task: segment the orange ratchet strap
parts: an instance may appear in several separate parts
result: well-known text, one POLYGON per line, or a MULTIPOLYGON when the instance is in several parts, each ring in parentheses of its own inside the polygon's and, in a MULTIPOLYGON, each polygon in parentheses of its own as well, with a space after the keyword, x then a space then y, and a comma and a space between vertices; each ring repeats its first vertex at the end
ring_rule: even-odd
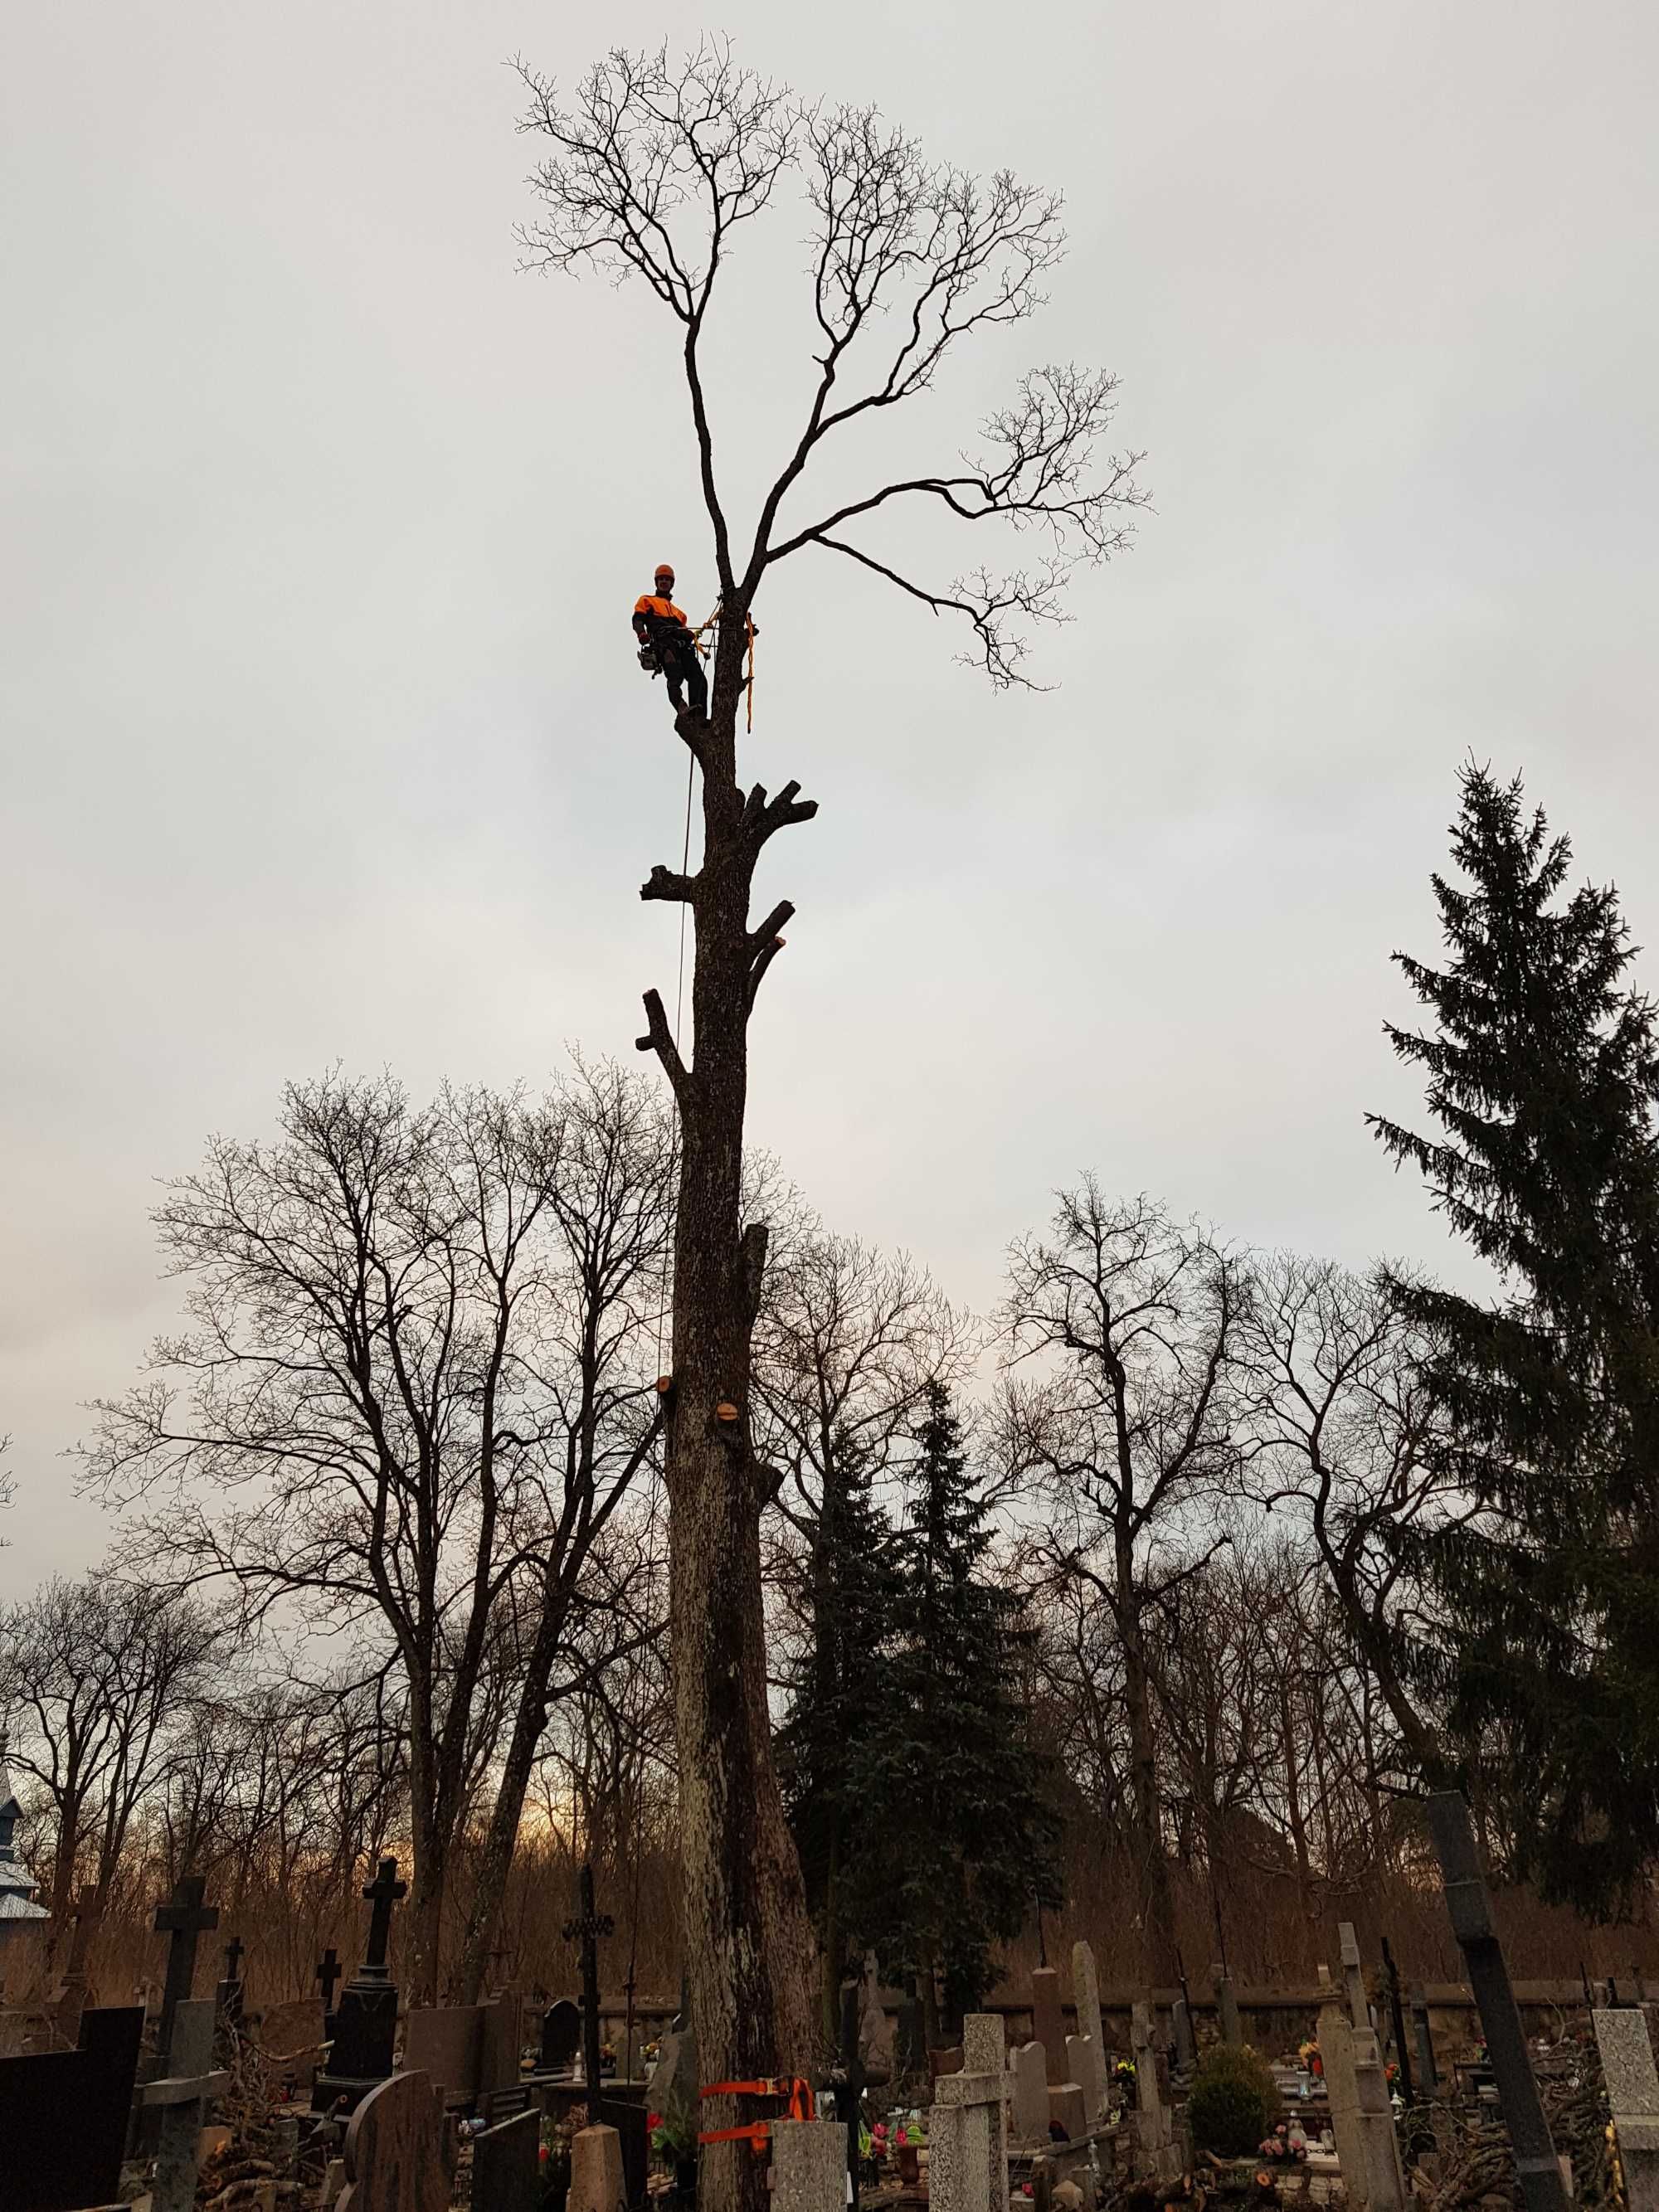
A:
MULTIPOLYGON (((802 2077, 779 2077, 720 2082, 700 2088, 701 2099, 726 2094, 742 2096, 765 2096, 788 2100, 788 2117, 798 2121, 813 2118, 813 2093, 810 2083, 802 2077)), ((732 2128, 698 2132, 699 2145, 736 2141, 746 2141, 757 2155, 763 2154, 771 2136, 771 2121, 762 2120, 732 2128)))

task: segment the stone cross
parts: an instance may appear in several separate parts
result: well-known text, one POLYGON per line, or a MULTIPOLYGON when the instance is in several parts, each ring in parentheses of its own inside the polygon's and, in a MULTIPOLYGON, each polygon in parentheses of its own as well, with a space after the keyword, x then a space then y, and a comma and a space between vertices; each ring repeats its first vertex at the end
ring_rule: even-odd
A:
POLYGON ((1343 1977, 1352 2025, 1357 2032, 1369 2029, 1372 2025, 1361 1959, 1354 1923, 1339 1923, 1339 1935, 1343 1977))
POLYGON ((611 1917, 596 1912, 592 1863, 585 1863, 580 1871, 579 1892, 580 1908, 577 1917, 566 1923, 562 1932, 565 1942, 580 1941, 581 1949, 584 2075, 592 2097, 596 2097, 602 2075, 597 1942, 611 1936, 615 1928, 611 1917))
POLYGON ((1322 1965, 1318 1970, 1323 2001, 1317 2016, 1318 2043, 1330 2112, 1331 2125, 1347 2197, 1355 2212, 1364 2212, 1368 2201, 1367 2167, 1359 2121, 1353 2045, 1354 2031, 1346 2005, 1339 2002, 1327 1967, 1322 1965))
POLYGON ((1659 2081, 1644 2014, 1638 2009, 1596 2008, 1591 2014, 1613 2123, 1628 2212, 1659 2212, 1659 2081))
POLYGON ((195 2212, 199 2142, 206 2103, 229 2084, 229 2073, 211 2070, 216 2008, 211 2000, 182 1999, 175 2008, 167 2068, 163 2076, 146 2084, 140 2095, 146 2108, 159 2108, 160 2124, 151 2199, 152 2212, 195 2212))
POLYGON ((176 1882, 171 1899, 155 1911, 153 1930, 170 1936, 157 2045, 165 2069, 171 2054, 174 2021, 179 2006, 191 1996, 199 1936, 217 1929, 219 1909, 204 1905, 205 1877, 185 1875, 176 1882))
POLYGON ((1366 2200, 1371 2212, 1403 2212, 1407 2194, 1389 2094, 1376 2031, 1367 2027, 1352 2031, 1353 2075, 1357 2110, 1356 2118, 1365 2176, 1366 2200))
POLYGON ((397 1879, 397 1858, 390 1856, 380 1859, 375 1880, 363 1889, 362 1896, 371 1903, 372 1913, 366 1955, 356 1978, 390 1981, 388 1957, 392 1906, 407 1894, 407 1885, 397 1879))
POLYGON ((1427 1802, 1431 1830, 1443 1875, 1448 1911, 1473 1988, 1527 2212, 1566 2212, 1570 2200, 1527 2048, 1521 2017, 1492 1916, 1467 1804, 1459 1792, 1449 1791, 1431 1795, 1427 1802))
POLYGON ((1171 2012, 1171 2022, 1175 2050, 1175 2062, 1177 2071, 1183 2075, 1191 2073, 1195 2066, 1196 2050, 1188 1999, 1184 1994, 1175 2000, 1171 2012))
POLYGON ((224 1978, 228 1982, 239 1983, 242 1980, 240 1967, 246 1948, 240 1936, 236 1935, 224 1949, 224 1978))
POLYGON ((930 2212, 1009 2212, 1006 2113, 1008 2079, 1005 2063, 1003 2020, 1000 2014, 968 2014, 963 2023, 963 2070, 938 2077, 928 2124, 930 2212))
POLYGON ((325 2015, 333 2012, 335 1990, 343 1971, 334 1948, 330 1945, 316 1966, 314 1978, 322 1987, 324 2008, 325 2015))

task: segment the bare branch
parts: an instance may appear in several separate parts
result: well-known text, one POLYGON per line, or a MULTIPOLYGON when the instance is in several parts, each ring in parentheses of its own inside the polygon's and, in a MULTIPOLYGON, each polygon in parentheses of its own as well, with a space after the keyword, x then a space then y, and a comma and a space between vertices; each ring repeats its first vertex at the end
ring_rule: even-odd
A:
POLYGON ((682 1089, 687 1080, 687 1072, 673 1039, 659 994, 653 988, 642 994, 648 1025, 646 1035, 635 1040, 637 1050, 655 1051, 677 1093, 682 1089))
POLYGON ((690 903, 694 901, 696 878, 666 868, 659 864, 653 867, 648 878, 641 887, 640 895, 642 901, 678 902, 690 903))

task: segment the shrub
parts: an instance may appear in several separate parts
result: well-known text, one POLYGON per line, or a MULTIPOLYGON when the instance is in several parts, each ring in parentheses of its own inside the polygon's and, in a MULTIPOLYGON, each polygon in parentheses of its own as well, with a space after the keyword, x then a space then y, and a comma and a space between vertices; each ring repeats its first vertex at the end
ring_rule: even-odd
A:
POLYGON ((1223 2158, 1253 2155, 1279 2115, 1281 2105, 1267 2063, 1249 2046, 1218 2045, 1207 2049, 1198 2067, 1188 2109, 1195 2146, 1223 2158))

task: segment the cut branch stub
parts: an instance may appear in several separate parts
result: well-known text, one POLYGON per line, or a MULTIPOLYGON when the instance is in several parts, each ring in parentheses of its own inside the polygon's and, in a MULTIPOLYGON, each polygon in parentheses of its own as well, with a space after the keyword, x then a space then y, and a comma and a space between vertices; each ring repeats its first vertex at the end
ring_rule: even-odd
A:
POLYGON ((640 893, 642 901, 663 901, 691 902, 695 896, 696 878, 670 869, 659 863, 652 870, 640 893))

